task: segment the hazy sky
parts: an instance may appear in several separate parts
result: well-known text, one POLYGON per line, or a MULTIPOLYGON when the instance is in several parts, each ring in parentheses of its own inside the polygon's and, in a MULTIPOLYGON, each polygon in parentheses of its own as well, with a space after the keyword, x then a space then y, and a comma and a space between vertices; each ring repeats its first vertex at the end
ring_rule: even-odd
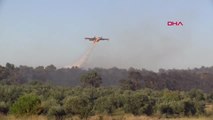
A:
POLYGON ((110 38, 109 42, 105 41, 101 42, 100 41, 89 58, 86 67, 102 67, 106 68, 115 67, 124 68, 135 67, 140 69, 144 68, 152 70, 156 70, 160 68, 191 68, 203 66, 213 66, 213 1, 209 0, 3 0, 0 3, 0 64, 4 65, 7 61, 17 66, 22 65, 26 65, 33 66, 54 64, 58 67, 61 67, 72 64, 80 58, 91 45, 91 42, 84 40, 84 37, 94 36, 95 35, 110 38), (185 25, 181 26, 167 26, 167 21, 180 21, 185 25))

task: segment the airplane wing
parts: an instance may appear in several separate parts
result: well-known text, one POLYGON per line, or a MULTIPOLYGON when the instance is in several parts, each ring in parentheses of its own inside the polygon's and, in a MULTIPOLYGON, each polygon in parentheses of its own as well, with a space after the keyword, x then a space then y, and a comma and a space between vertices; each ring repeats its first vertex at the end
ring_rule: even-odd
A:
POLYGON ((110 40, 107 38, 103 38, 100 40, 110 40))
POLYGON ((91 38, 85 37, 85 39, 93 39, 91 38))
POLYGON ((89 38, 87 37, 84 39, 91 41, 93 41, 93 38, 89 38))

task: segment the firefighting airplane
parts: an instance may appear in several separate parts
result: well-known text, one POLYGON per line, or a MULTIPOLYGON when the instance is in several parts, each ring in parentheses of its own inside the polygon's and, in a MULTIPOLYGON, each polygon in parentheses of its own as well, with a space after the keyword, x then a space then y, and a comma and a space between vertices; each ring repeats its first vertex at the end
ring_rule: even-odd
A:
POLYGON ((86 40, 93 41, 95 43, 99 42, 101 40, 110 40, 108 38, 96 37, 97 36, 90 38, 89 37, 85 37, 86 40))

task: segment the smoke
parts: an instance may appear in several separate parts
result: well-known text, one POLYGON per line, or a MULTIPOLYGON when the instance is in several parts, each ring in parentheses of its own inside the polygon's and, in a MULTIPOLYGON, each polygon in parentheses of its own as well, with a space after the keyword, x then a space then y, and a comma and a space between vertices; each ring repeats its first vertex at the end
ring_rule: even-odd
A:
POLYGON ((91 54, 97 43, 95 41, 86 51, 80 58, 77 62, 72 65, 67 66, 67 68, 78 67, 79 68, 83 67, 86 63, 88 59, 91 54))

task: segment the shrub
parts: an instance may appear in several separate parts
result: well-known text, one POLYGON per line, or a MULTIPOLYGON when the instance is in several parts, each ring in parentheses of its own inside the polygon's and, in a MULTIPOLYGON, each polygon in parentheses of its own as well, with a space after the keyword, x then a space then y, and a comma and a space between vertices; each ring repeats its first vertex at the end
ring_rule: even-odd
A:
POLYGON ((188 92, 188 95, 191 99, 199 101, 205 100, 205 96, 203 92, 201 90, 193 89, 192 90, 188 92))
POLYGON ((147 96, 140 94, 133 94, 135 95, 131 95, 124 99, 126 100, 124 106, 124 111, 128 113, 131 113, 135 115, 139 115, 144 114, 149 115, 153 114, 153 110, 154 104, 155 103, 154 100, 149 99, 147 96))
POLYGON ((187 116, 191 115, 195 115, 196 111, 196 106, 195 108, 194 102, 190 101, 191 100, 187 100, 183 102, 184 108, 184 115, 188 115, 187 116))
POLYGON ((0 114, 7 114, 9 110, 9 109, 8 105, 4 102, 0 102, 0 114))
POLYGON ((205 112, 205 106, 206 106, 204 102, 202 101, 198 101, 194 102, 194 103, 196 110, 196 115, 203 115, 205 112))
POLYGON ((81 96, 73 96, 75 97, 70 97, 66 100, 64 105, 66 113, 69 114, 74 115, 78 114, 76 115, 80 115, 80 118, 88 118, 91 114, 92 116, 92 112, 93 106, 92 104, 87 97, 81 96))
POLYGON ((96 100, 95 105, 95 110, 100 113, 102 113, 106 112, 108 114, 112 114, 115 109, 115 107, 113 103, 115 102, 113 101, 112 97, 108 96, 104 96, 106 97, 101 97, 96 100))
POLYGON ((208 93, 207 100, 209 103, 213 103, 213 93, 210 93, 209 95, 208 93))
POLYGON ((169 103, 165 102, 166 103, 161 103, 158 105, 158 109, 161 115, 166 115, 166 117, 170 116, 174 114, 174 110, 173 109, 169 103))
POLYGON ((49 110, 52 106, 58 106, 58 105, 57 101, 53 98, 49 98, 51 99, 47 99, 46 101, 42 101, 41 104, 40 109, 39 107, 40 111, 40 114, 47 114, 49 110))
POLYGON ((48 114, 48 115, 53 116, 55 116, 56 120, 62 120, 64 115, 66 115, 63 107, 61 106, 53 106, 49 109, 48 114))
POLYGON ((41 102, 39 98, 38 97, 38 96, 30 94, 26 95, 21 96, 13 105, 12 105, 10 109, 11 113, 19 115, 26 114, 33 114, 37 113, 38 108, 41 102))

